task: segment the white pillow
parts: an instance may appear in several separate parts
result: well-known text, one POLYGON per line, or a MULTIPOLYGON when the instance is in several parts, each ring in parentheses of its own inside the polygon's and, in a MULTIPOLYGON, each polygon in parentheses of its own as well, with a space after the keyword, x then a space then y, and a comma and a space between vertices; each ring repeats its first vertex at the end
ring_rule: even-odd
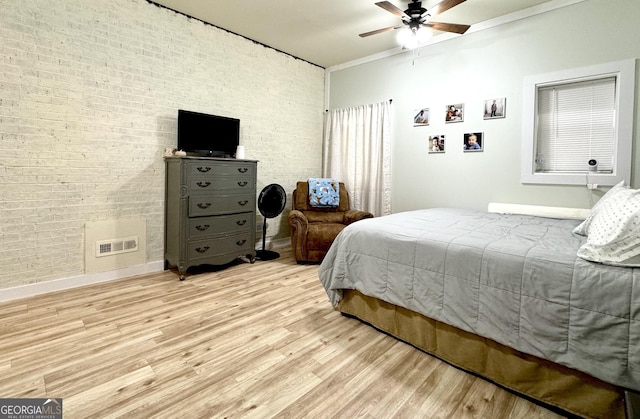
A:
POLYGON ((590 214, 581 224, 574 228, 573 233, 585 236, 589 234, 590 225, 597 214, 601 205, 609 199, 612 198, 622 191, 628 190, 628 187, 624 186, 624 180, 613 186, 605 195, 603 195, 600 199, 592 208, 590 214))
POLYGON ((579 249, 577 255, 584 259, 605 264, 620 266, 631 266, 640 267, 640 190, 625 189, 608 198, 601 204, 589 227, 589 231, 586 243, 579 249))

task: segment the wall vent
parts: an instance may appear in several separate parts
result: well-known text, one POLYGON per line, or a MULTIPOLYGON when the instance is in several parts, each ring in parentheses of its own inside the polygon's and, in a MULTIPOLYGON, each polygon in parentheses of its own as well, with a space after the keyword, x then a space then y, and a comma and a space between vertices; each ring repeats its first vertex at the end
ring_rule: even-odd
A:
POLYGON ((96 257, 100 257, 132 252, 138 251, 138 236, 130 236, 130 237, 96 241, 96 257))

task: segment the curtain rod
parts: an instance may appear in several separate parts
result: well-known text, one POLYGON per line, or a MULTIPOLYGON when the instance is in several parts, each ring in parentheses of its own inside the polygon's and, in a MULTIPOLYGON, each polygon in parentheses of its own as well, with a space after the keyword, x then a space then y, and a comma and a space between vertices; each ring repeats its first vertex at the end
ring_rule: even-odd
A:
MULTIPOLYGON (((389 103, 391 104, 393 100, 394 99, 389 99, 389 103)), ((329 111, 329 109, 325 109, 325 113, 329 111)))

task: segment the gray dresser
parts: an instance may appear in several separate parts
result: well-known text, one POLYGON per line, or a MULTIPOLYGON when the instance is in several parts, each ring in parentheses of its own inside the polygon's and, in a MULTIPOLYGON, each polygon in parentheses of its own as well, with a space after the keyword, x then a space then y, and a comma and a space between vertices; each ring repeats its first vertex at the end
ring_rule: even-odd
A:
POLYGON ((252 263, 255 259, 256 211, 256 185, 257 161, 198 157, 165 157, 166 175, 165 206, 165 270, 170 266, 178 267, 180 280, 184 279, 185 272, 190 267, 204 264, 215 265, 223 265, 231 262, 239 257, 247 257, 252 263))

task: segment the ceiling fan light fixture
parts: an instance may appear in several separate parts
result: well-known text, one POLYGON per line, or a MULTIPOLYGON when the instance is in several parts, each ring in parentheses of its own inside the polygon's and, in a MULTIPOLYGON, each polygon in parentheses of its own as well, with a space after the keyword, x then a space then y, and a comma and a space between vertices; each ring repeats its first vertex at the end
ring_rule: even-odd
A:
POLYGON ((416 33, 416 37, 418 40, 419 44, 422 44, 429 40, 432 36, 433 35, 433 31, 429 29, 423 29, 425 28, 418 30, 416 33))
POLYGON ((403 28, 398 32, 396 40, 404 49, 414 49, 419 47, 423 43, 427 41, 432 35, 431 31, 423 29, 417 28, 403 28))
POLYGON ((397 42, 402 46, 410 42, 411 38, 415 37, 414 36, 412 30, 407 27, 404 27, 398 31, 396 38, 397 42))

